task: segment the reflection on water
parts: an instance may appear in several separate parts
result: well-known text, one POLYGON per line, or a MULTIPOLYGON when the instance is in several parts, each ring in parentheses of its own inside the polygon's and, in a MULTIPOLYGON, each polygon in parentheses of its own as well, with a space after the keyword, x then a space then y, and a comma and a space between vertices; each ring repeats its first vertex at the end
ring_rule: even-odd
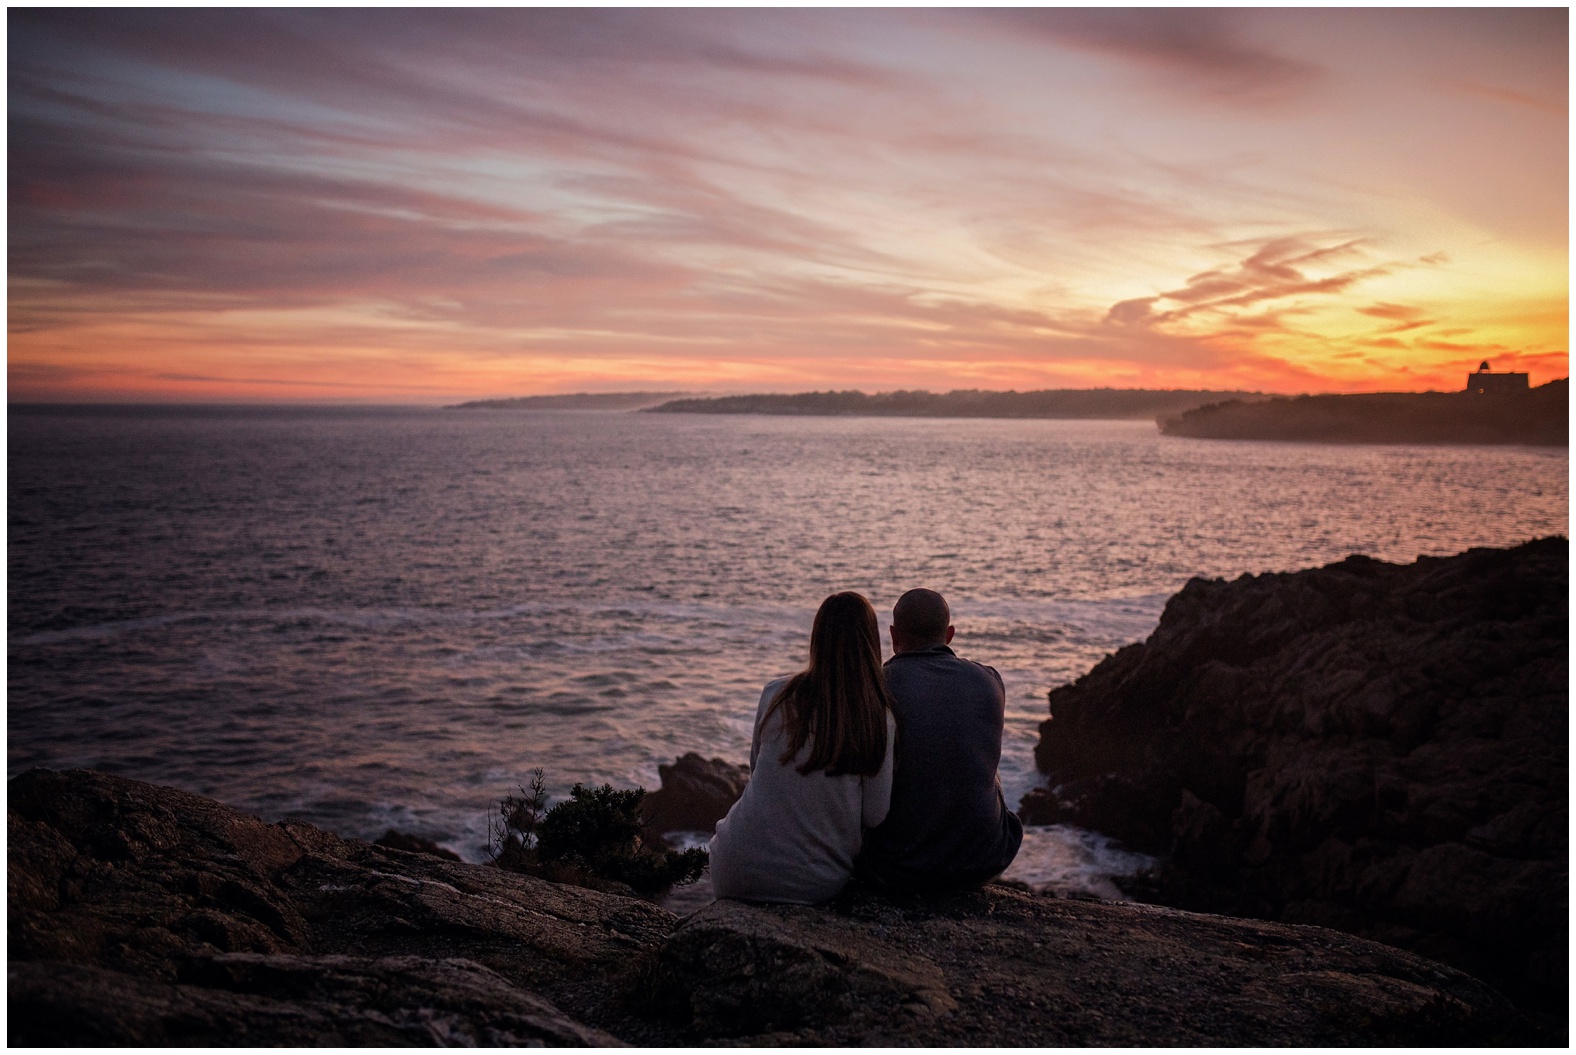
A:
MULTIPOLYGON (((146 417, 9 417, 9 768, 86 765, 192 789, 269 817, 293 814, 343 833, 372 838, 391 826, 435 838, 479 859, 489 804, 542 765, 556 795, 577 781, 656 787, 656 766, 687 750, 742 761, 760 685, 800 664, 815 606, 830 591, 858 589, 884 611, 909 586, 930 585, 953 601, 960 653, 998 667, 1009 689, 1003 784, 1012 803, 1037 780, 1031 756, 1047 692, 1153 628, 1166 598, 1193 575, 1225 576, 1322 564, 1358 551, 1397 561, 1567 531, 1566 451, 1534 448, 1334 447, 1161 438, 1150 423, 769 418, 409 411, 146 417)), ((1057 853, 1104 853, 1052 832, 1042 873, 1064 870, 1057 853)))

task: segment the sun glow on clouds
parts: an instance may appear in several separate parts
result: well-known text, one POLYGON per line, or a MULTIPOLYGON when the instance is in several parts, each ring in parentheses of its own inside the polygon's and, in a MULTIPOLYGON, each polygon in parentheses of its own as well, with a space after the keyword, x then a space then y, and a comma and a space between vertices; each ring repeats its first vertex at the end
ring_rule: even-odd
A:
POLYGON ((544 11, 14 11, 10 12, 10 392, 13 399, 278 399, 414 401, 585 389, 795 390, 813 387, 1249 387, 1280 391, 1454 388, 1479 360, 1532 372, 1534 384, 1567 374, 1566 12, 1445 10, 544 11))

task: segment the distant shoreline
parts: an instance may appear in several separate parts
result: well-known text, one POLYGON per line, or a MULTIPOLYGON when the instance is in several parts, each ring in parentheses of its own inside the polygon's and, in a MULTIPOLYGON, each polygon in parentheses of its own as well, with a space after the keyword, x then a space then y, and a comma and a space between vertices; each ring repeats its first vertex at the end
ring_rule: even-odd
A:
POLYGON ((13 402, 6 405, 8 415, 20 417, 127 417, 148 418, 307 417, 327 415, 355 415, 376 416, 437 411, 441 408, 431 404, 285 402, 252 403, 240 402, 165 402, 13 402))
POLYGON ((451 405, 356 403, 110 403, 10 402, 6 410, 14 417, 309 417, 323 414, 379 416, 394 413, 453 411, 542 411, 827 417, 888 417, 957 419, 1153 420, 1163 435, 1183 438, 1332 443, 1482 444, 1568 446, 1568 379, 1559 379, 1519 394, 1482 395, 1463 392, 1401 392, 1288 396, 1246 391, 1095 388, 1026 391, 955 390, 939 394, 921 390, 866 393, 856 390, 709 396, 653 391, 559 394, 474 400, 451 405))
POLYGON ((530 396, 466 401, 443 409, 478 410, 643 410, 690 394, 682 391, 643 392, 581 393, 530 396))
POLYGON ((731 415, 746 414, 789 416, 866 416, 962 418, 1144 420, 1229 400, 1254 401, 1270 398, 1263 393, 1238 391, 1119 389, 1114 388, 1017 391, 954 390, 950 392, 898 391, 869 395, 857 390, 776 394, 764 394, 676 399, 644 409, 644 413, 673 413, 731 415))

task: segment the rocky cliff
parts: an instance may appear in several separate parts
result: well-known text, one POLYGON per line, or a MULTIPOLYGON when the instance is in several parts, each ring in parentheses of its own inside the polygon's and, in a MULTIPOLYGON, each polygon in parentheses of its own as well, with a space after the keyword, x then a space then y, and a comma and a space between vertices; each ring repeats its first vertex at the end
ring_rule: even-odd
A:
POLYGON ((87 771, 34 771, 11 780, 9 791, 9 1042, 16 1045, 685 1045, 698 1043, 879 1045, 1285 1045, 1558 1043, 1561 1035, 1464 973, 1408 953, 1324 929, 1225 919, 1157 907, 1050 900, 998 886, 952 896, 893 899, 853 890, 825 909, 715 903, 683 919, 645 902, 337 837, 296 823, 268 824, 191 794, 87 771))
POLYGON ((1483 549, 1402 566, 1359 557, 1310 571, 1192 582, 1171 599, 1153 636, 1110 657, 1074 684, 1053 691, 1036 757, 1053 788, 1026 796, 1021 812, 1027 823, 1066 822, 1097 829, 1168 857, 1156 898, 1171 905, 1337 928, 1425 954, 1485 977, 1521 1004, 1563 1014, 1567 985, 1568 545, 1552 537, 1507 550, 1483 549))

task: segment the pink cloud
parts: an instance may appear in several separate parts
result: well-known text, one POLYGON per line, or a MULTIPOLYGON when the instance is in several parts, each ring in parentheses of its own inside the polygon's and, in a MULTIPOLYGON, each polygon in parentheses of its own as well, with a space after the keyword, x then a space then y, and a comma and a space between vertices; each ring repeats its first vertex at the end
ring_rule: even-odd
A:
MULTIPOLYGON (((1177 377, 1238 367, 1282 378, 1287 368, 1252 358, 1308 322, 1307 306, 1348 301, 1391 335, 1430 325, 1425 317, 1356 296, 1367 278, 1448 260, 1385 249, 1351 189, 1260 173, 1265 103, 1295 99, 1311 113, 1342 68, 1261 13, 1073 10, 955 15, 874 11, 265 11, 19 9, 10 15, 10 328, 34 357, 71 355, 102 333, 137 331, 150 347, 208 348, 215 362, 166 364, 137 383, 275 384, 226 359, 238 348, 300 347, 304 362, 344 348, 430 366, 532 355, 696 364, 820 364, 827 376, 926 361, 974 377, 1055 371, 1177 377), (1237 259, 1115 304, 1102 290, 1125 288, 1181 245, 1231 251, 1237 259), (1101 96, 1039 97, 1034 76, 1051 59, 1099 72, 1101 96), (1153 121, 1157 84, 1181 98, 1227 100, 1176 132, 1153 121), (1240 241, 1272 223, 1282 230, 1366 231, 1369 242, 1334 234, 1240 241)), ((280 378, 308 379, 296 362, 280 378)))
POLYGON ((1060 45, 1102 53, 1157 70, 1168 85, 1176 85, 1212 97, 1253 103, 1276 102, 1295 96, 1317 82, 1323 70, 1308 61, 1292 58, 1248 41, 1236 12, 1213 9, 1016 8, 990 12, 984 16, 1021 32, 1039 35, 1060 45))

